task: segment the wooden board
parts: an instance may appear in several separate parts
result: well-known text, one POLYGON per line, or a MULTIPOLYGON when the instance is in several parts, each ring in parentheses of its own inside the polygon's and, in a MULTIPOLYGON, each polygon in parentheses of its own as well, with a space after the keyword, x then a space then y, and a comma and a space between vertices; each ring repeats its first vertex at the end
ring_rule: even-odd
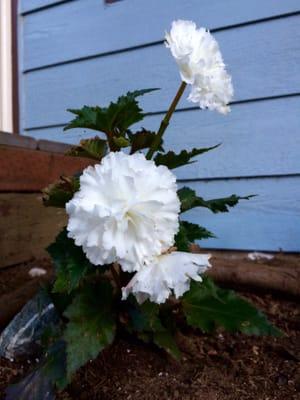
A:
MULTIPOLYGON (((168 50, 162 45, 158 45, 107 57, 103 57, 25 74, 23 78, 23 91, 26 95, 26 101, 22 108, 22 127, 27 129, 34 127, 65 123, 71 118, 65 109, 80 107, 84 104, 92 105, 97 104, 106 105, 112 100, 129 90, 151 87, 161 87, 162 90, 143 97, 141 102, 144 106, 146 111, 161 111, 167 108, 179 85, 179 76, 178 69, 168 50)), ((300 92, 300 31, 299 27, 300 16, 291 17, 220 32, 216 34, 234 83, 236 101, 273 96, 279 96, 291 93, 300 92)), ((192 106, 186 99, 185 93, 179 107, 192 106)))
POLYGON ((215 233, 217 239, 204 240, 199 243, 204 247, 230 249, 272 251, 284 250, 282 251, 300 252, 300 177, 293 178, 276 178, 256 179, 228 180, 188 183, 188 186, 196 190, 199 195, 205 198, 215 198, 230 195, 234 193, 239 195, 258 194, 255 198, 248 201, 243 201, 228 213, 213 214, 208 210, 201 208, 196 208, 183 215, 189 221, 198 223, 215 233))
MULTIPOLYGON (((234 105, 230 114, 225 116, 210 112, 204 112, 199 110, 182 112, 175 114, 165 135, 165 148, 179 151, 184 148, 189 149, 196 147, 208 147, 218 143, 222 143, 221 147, 200 157, 198 162, 176 170, 176 175, 181 179, 212 178, 219 177, 273 175, 291 174, 300 173, 300 137, 298 133, 300 125, 300 96, 295 97, 234 105)), ((67 141, 75 144, 83 137, 94 136, 97 132, 87 131, 85 135, 82 129, 73 130, 63 133, 61 128, 53 128, 28 132, 39 139, 45 137, 55 140, 67 141)), ((136 126, 137 130, 141 125, 149 129, 157 130, 163 115, 155 115, 147 118, 136 126)))
POLYGON ((13 192, 13 191, 24 192, 24 191, 31 192, 40 190, 56 180, 62 175, 72 175, 83 170, 87 166, 93 163, 90 159, 70 157, 59 154, 47 152, 23 149, 14 147, 6 147, 4 146, 0 148, 0 191, 13 192))
POLYGON ((1 221, 0 228, 0 268, 26 261, 34 257, 42 257, 46 255, 45 248, 53 241, 57 234, 66 223, 66 217, 63 209, 47 208, 43 206, 40 196, 36 193, 32 194, 8 193, 0 193, 0 217, 1 221))
POLYGON ((233 0, 162 0, 123 0, 109 6, 105 6, 104 0, 86 0, 72 1, 59 5, 59 1, 22 0, 22 11, 32 10, 43 5, 58 3, 58 6, 47 9, 47 17, 41 11, 27 16, 24 21, 23 31, 24 35, 24 68, 28 69, 64 61, 122 49, 162 40, 165 31, 169 29, 173 19, 191 19, 201 26, 214 29, 276 16, 283 14, 300 11, 299 0, 286 0, 282 1, 266 0, 253 0, 249 1, 233 0), (145 24, 145 16, 147 16, 147 20, 145 24))

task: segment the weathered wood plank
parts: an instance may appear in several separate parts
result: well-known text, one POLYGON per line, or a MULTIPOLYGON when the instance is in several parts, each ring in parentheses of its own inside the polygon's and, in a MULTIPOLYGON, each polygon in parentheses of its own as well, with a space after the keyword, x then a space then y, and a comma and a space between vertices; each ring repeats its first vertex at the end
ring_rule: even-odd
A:
MULTIPOLYGON (((184 148, 203 147, 208 147, 218 143, 223 143, 220 148, 199 157, 199 162, 180 168, 175 171, 178 177, 182 179, 209 178, 219 177, 291 174, 300 173, 300 137, 298 133, 300 125, 300 96, 287 98, 234 105, 230 114, 225 117, 212 112, 196 110, 176 113, 173 118, 165 135, 165 148, 179 151, 184 148)), ((74 143, 78 143, 82 137, 94 136, 97 132, 78 130, 74 130, 63 133, 61 128, 55 128, 27 132, 37 138, 46 138, 74 143)), ((143 126, 157 131, 162 115, 157 115, 146 118, 141 124, 137 124, 136 128, 143 126)))
POLYGON ((215 198, 229 195, 235 193, 240 195, 257 194, 258 196, 248 201, 243 201, 228 213, 214 214, 203 208, 197 208, 186 213, 185 219, 198 223, 216 234, 217 239, 204 240, 199 243, 202 247, 245 250, 277 251, 281 249, 285 251, 300 252, 300 177, 289 178, 247 179, 189 183, 188 186, 193 188, 201 196, 205 198, 215 198))
POLYGON ((18 134, 15 134, 3 132, 0 131, 0 145, 13 146, 26 148, 35 149, 37 148, 37 141, 34 139, 30 137, 22 136, 18 134))
MULTIPOLYGON (((177 18, 194 20, 197 24, 213 29, 275 16, 300 10, 299 0, 276 1, 272 0, 256 0, 246 1, 234 0, 184 0, 151 0, 139 0, 121 1, 106 7, 103 0, 82 0, 80 1, 72 1, 56 7, 51 8, 45 13, 36 13, 24 18, 24 68, 26 69, 86 56, 113 51, 160 40, 163 38, 165 30, 169 29, 171 21, 177 18), (147 23, 144 22, 147 15, 147 23)), ((22 5, 23 12, 56 1, 23 0, 22 5)))
POLYGON ((31 192, 40 190, 57 179, 62 175, 71 175, 80 171, 92 163, 89 159, 65 156, 60 154, 9 147, 0 147, 0 191, 20 192, 25 191, 31 192))
MULTIPOLYGON (((22 127, 26 128, 64 123, 71 118, 65 109, 80 107, 84 104, 96 104, 105 105, 127 91, 148 87, 162 87, 161 91, 142 97, 142 103, 148 111, 158 111, 165 110, 176 92, 179 82, 178 69, 168 50, 162 44, 152 47, 115 55, 24 74, 23 83, 23 90, 26 95, 25 103, 22 107, 22 127)), ((299 26, 300 16, 293 17, 252 25, 237 29, 220 32, 216 35, 219 41, 231 74, 236 92, 234 100, 241 100, 281 95, 291 93, 300 92, 300 31, 299 26)), ((190 106, 184 94, 180 107, 190 106)))
POLYGON ((0 268, 23 262, 35 257, 44 257, 46 254, 44 249, 53 241, 59 231, 62 229, 66 222, 65 212, 63 209, 47 208, 43 206, 40 196, 36 193, 32 194, 8 193, 0 193, 0 217, 1 221, 0 228, 0 268))

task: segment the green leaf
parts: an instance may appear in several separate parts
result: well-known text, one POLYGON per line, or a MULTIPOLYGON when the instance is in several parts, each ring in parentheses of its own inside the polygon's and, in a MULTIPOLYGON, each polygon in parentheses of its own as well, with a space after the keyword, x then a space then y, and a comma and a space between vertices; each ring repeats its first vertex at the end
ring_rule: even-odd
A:
MULTIPOLYGON (((143 128, 142 130, 134 134, 128 132, 128 134, 131 144, 131 154, 135 153, 136 151, 145 149, 151 147, 154 140, 156 136, 156 132, 149 131, 143 128)), ((163 151, 163 149, 160 145, 160 150, 163 151)), ((161 138, 161 146, 163 142, 161 138)))
POLYGON ((172 151, 170 151, 165 154, 158 153, 155 157, 154 160, 157 166, 158 165, 164 165, 168 167, 170 169, 174 169, 184 165, 192 163, 196 161, 189 161, 194 157, 214 149, 220 146, 220 144, 219 144, 212 147, 206 148, 198 148, 200 149, 195 148, 190 151, 183 150, 178 154, 177 154, 172 151))
POLYGON ((153 88, 154 89, 135 90, 137 91, 129 92, 125 96, 120 96, 114 104, 113 102, 107 107, 93 107, 85 106, 81 109, 70 109, 68 111, 76 115, 76 118, 71 121, 64 129, 65 130, 76 128, 84 128, 96 130, 104 132, 107 134, 120 136, 124 135, 129 126, 143 119, 144 115, 138 105, 136 98, 150 92, 154 91, 159 89, 153 88))
POLYGON ((165 330, 164 331, 156 332, 153 335, 153 340, 156 345, 164 350, 176 359, 180 359, 181 354, 179 349, 175 341, 173 336, 169 331, 165 330))
POLYGON ((224 212, 228 212, 230 207, 235 206, 241 200, 248 200, 256 195, 243 196, 243 197, 234 195, 224 198, 215 199, 209 200, 205 200, 201 197, 197 196, 195 191, 187 187, 182 187, 184 188, 179 189, 177 193, 179 197, 181 204, 181 212, 184 212, 190 209, 197 207, 204 207, 210 209, 213 213, 224 212))
POLYGON ((119 148, 125 148, 130 146, 130 141, 129 141, 125 138, 122 136, 118 137, 113 137, 114 144, 115 143, 118 147, 119 148))
POLYGON ((95 138, 89 139, 81 140, 79 145, 77 146, 72 147, 66 154, 66 155, 79 157, 84 157, 93 159, 99 161, 106 155, 108 150, 107 141, 100 138, 96 136, 95 138))
POLYGON ((148 300, 141 304, 140 305, 133 300, 135 305, 136 306, 130 309, 130 314, 133 330, 138 332, 147 331, 159 331, 164 329, 159 318, 159 306, 155 303, 148 301, 148 300))
POLYGON ((53 291, 57 293, 64 293, 62 292, 70 293, 79 286, 81 279, 86 275, 89 270, 94 270, 95 268, 87 259, 81 247, 75 245, 74 240, 67 237, 67 232, 65 228, 57 237, 55 242, 49 246, 47 250, 53 260, 56 274, 56 279, 54 284, 53 291))
POLYGON ((66 373, 66 346, 64 341, 60 340, 52 344, 47 350, 43 367, 42 366, 42 371, 57 387, 60 390, 64 389, 70 382, 68 381, 66 373))
POLYGON ((79 189, 80 185, 79 178, 75 177, 66 177, 62 176, 60 180, 50 185, 46 188, 42 190, 43 200, 43 204, 48 207, 52 207, 65 208, 65 204, 72 199, 74 195, 79 189))
POLYGON ((215 238, 214 234, 207 230, 207 229, 196 224, 185 221, 180 221, 179 230, 175 237, 175 245, 179 251, 189 251, 189 247, 190 243, 194 243, 195 240, 207 239, 208 238, 215 238))
POLYGON ((190 290, 183 295, 182 302, 183 310, 187 320, 188 324, 205 332, 212 332, 217 326, 221 326, 230 332, 234 332, 239 331, 246 334, 255 335, 265 335, 280 336, 281 332, 271 324, 263 314, 247 301, 239 296, 233 291, 219 288, 215 285, 211 279, 204 277, 202 283, 193 281, 190 290))
POLYGON ((140 305, 135 302, 135 306, 130 309, 129 313, 131 321, 132 328, 130 329, 134 332, 137 332, 139 338, 147 343, 152 341, 159 347, 163 349, 176 359, 180 357, 180 352, 174 340, 171 330, 166 328, 162 322, 160 312, 160 308, 157 304, 147 301, 140 305))
POLYGON ((71 122, 64 127, 64 131, 75 128, 85 128, 95 130, 100 130, 97 125, 97 119, 99 114, 102 114, 102 109, 99 107, 96 107, 84 106, 80 109, 68 109, 67 111, 77 116, 71 122))
POLYGON ((67 373, 68 379, 82 366, 88 361, 96 358, 103 349, 113 342, 115 336, 116 326, 116 320, 112 305, 113 299, 113 292, 110 283, 106 281, 101 282, 93 285, 86 285, 80 294, 75 297, 72 304, 68 307, 64 314, 69 320, 64 334, 64 338, 67 344, 67 373))

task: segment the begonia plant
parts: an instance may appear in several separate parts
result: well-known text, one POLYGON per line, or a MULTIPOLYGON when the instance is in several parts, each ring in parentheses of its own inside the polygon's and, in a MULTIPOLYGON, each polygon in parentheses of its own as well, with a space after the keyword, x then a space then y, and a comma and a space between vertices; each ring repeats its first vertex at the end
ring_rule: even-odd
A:
POLYGON ((150 131, 144 128, 134 131, 133 127, 147 116, 140 108, 137 99, 157 89, 136 90, 120 97, 106 107, 89 106, 69 111, 76 116, 64 129, 81 128, 98 131, 96 138, 83 140, 69 151, 68 155, 91 158, 91 165, 75 176, 65 177, 44 190, 45 206, 65 208, 68 218, 66 227, 48 249, 55 268, 55 279, 49 291, 54 304, 61 316, 61 322, 48 336, 46 351, 39 370, 41 376, 46 376, 60 389, 66 386, 80 367, 98 356, 103 349, 112 344, 117 336, 126 333, 146 342, 152 342, 175 358, 180 359, 180 350, 176 343, 176 334, 181 328, 178 318, 186 324, 207 333, 219 329, 253 335, 280 335, 279 331, 269 323, 266 317, 251 304, 232 291, 218 287, 206 273, 210 267, 210 255, 202 251, 196 254, 191 252, 191 244, 202 239, 213 238, 215 234, 185 218, 186 211, 196 207, 204 207, 213 213, 226 212, 241 200, 249 200, 250 196, 235 196, 206 200, 189 187, 178 185, 173 170, 193 162, 194 158, 217 147, 184 149, 178 153, 164 150, 163 136, 187 84, 192 88, 187 100, 199 104, 201 109, 208 109, 224 114, 230 111, 229 104, 233 95, 231 78, 226 70, 218 44, 209 31, 203 28, 198 29, 192 21, 174 21, 170 31, 166 36, 166 45, 178 65, 182 82, 157 132, 150 131))

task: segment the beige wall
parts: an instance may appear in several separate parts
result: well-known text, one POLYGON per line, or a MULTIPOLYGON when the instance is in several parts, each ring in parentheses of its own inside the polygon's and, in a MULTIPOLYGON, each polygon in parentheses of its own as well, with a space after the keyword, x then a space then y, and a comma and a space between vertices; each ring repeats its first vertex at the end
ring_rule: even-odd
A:
POLYGON ((12 104, 12 31, 11 8, 11 0, 0 0, 0 131, 11 132, 13 131, 12 104))

